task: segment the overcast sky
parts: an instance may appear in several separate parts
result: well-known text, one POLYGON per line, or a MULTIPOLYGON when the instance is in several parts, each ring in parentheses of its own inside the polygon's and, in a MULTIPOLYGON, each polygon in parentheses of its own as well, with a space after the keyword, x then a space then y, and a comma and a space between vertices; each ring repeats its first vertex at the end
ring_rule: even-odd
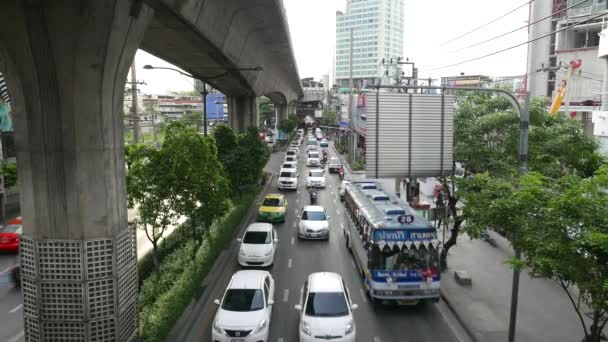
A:
MULTIPOLYGON (((526 61, 526 45, 487 58, 453 67, 436 69, 484 55, 525 42, 528 38, 526 28, 485 44, 458 52, 457 50, 504 33, 525 25, 528 18, 528 5, 522 8, 495 23, 448 44, 442 44, 492 20, 528 2, 524 0, 405 0, 405 20, 404 57, 408 57, 416 63, 421 78, 448 76, 457 75, 461 72, 471 75, 478 74, 493 76, 511 76, 524 74, 526 61)), ((313 77, 318 80, 324 74, 331 72, 335 38, 335 10, 345 10, 346 0, 283 0, 286 8, 291 35, 300 77, 313 77)), ((143 65, 171 66, 163 61, 140 50, 136 57, 138 79, 148 83, 141 88, 143 93, 163 94, 170 90, 192 90, 192 82, 187 78, 169 71, 143 70, 143 65)))

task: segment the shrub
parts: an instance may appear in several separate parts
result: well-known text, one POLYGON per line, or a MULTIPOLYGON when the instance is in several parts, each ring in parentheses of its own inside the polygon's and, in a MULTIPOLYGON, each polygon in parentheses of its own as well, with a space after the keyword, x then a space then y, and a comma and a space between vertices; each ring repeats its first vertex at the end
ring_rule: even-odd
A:
POLYGON ((235 205, 227 214, 212 225, 193 258, 192 257, 196 245, 192 242, 179 247, 169 256, 165 260, 161 266, 161 276, 150 275, 144 283, 140 296, 140 341, 164 341, 175 323, 188 305, 198 292, 201 283, 212 267, 217 257, 228 245, 251 205, 260 188, 256 188, 244 193, 242 199, 236 200, 235 205))

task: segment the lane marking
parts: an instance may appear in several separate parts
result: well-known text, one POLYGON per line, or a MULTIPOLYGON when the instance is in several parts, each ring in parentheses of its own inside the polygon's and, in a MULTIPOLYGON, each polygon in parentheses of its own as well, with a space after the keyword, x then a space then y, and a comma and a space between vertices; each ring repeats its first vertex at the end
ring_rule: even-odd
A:
POLYGON ((24 332, 23 330, 18 333, 18 334, 11 338, 6 341, 9 342, 16 342, 22 340, 22 339, 24 336, 24 332))
POLYGON ((291 268, 292 266, 292 261, 291 257, 288 261, 288 268, 291 268))
POLYGON ((291 239, 291 245, 294 245, 295 243, 295 239, 293 236, 291 239))
POLYGON ((345 225, 344 227, 344 223, 341 223, 341 228, 343 228, 344 230, 345 225))
POLYGON ((289 293, 289 289, 285 289, 283 295, 283 302, 288 302, 289 293))
POLYGON ((368 301, 364 291, 362 288, 359 288, 361 294, 362 300, 365 303, 369 302, 368 301))
POLYGON ((23 307, 23 304, 20 304, 14 308, 8 312, 13 313, 14 313, 19 310, 23 307))
POLYGON ((374 336, 373 341, 376 342, 381 342, 381 341, 380 337, 376 336, 374 336))
POLYGON ((337 209, 336 210, 337 215, 340 215, 340 211, 341 210, 337 209))
POLYGON ((336 199, 333 199, 333 203, 336 204, 337 204, 337 203, 336 199))
POLYGON ((357 270, 357 266, 354 260, 352 259, 351 258, 351 262, 354 269, 357 270))
POLYGON ((284 341, 283 337, 279 337, 277 341, 278 342, 283 342, 284 341))

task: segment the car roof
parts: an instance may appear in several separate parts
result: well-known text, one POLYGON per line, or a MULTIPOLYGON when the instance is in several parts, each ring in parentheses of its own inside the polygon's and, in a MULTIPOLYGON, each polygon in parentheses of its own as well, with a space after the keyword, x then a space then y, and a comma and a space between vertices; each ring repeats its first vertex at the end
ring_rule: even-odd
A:
POLYGON ((269 275, 268 271, 254 270, 242 270, 233 274, 232 278, 228 286, 228 289, 261 289, 264 279, 264 277, 269 275))
POLYGON ((285 195, 279 194, 270 193, 265 196, 265 198, 283 198, 284 196, 285 195))
POLYGON ((322 206, 314 205, 306 205, 308 206, 304 206, 304 211, 325 211, 325 210, 322 206))
POLYGON ((308 280, 308 287, 310 292, 343 292, 344 290, 341 277, 339 274, 332 272, 317 272, 309 275, 308 280))
POLYGON ((258 222, 256 222, 251 224, 246 228, 246 232, 252 231, 261 232, 266 232, 271 231, 273 227, 272 224, 268 223, 258 222))
POLYGON ((284 172, 297 173, 297 169, 295 168, 281 168, 279 172, 279 174, 283 173, 284 172))

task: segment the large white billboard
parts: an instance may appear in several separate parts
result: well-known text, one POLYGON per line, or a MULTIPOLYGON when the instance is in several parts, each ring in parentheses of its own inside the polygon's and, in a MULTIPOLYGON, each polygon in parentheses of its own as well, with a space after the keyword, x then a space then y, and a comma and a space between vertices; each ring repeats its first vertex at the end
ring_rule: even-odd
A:
POLYGON ((434 177, 452 174, 453 152, 453 125, 454 99, 453 95, 433 94, 418 94, 383 92, 367 94, 366 172, 368 177, 434 177))

